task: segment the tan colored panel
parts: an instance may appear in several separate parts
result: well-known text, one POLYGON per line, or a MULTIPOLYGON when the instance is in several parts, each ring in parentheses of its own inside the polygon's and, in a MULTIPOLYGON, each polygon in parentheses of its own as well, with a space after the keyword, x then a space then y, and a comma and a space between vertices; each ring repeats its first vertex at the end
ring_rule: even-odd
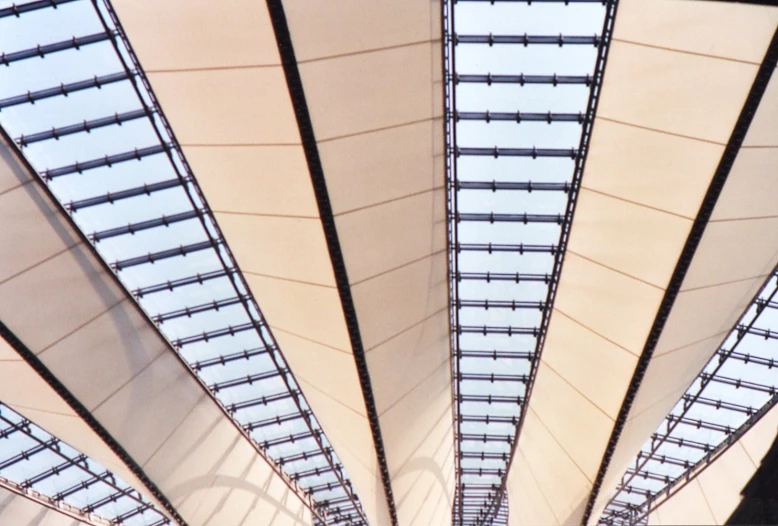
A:
MULTIPOLYGON (((738 154, 721 196, 717 202, 711 220, 716 222, 736 219, 778 217, 778 205, 771 197, 778 189, 778 178, 774 177, 778 164, 778 148, 742 148, 738 154)), ((743 225, 739 228, 750 228, 766 234, 757 225, 743 225)), ((775 133, 778 136, 778 124, 773 122, 775 133)), ((746 137, 751 137, 753 133, 749 132, 746 137)), ((774 96, 778 100, 778 91, 774 96)), ((763 102, 768 97, 766 93, 763 102)), ((754 129, 753 123, 750 131, 754 129)), ((757 114, 762 111, 761 107, 757 114)))
MULTIPOLYGON (((438 110, 434 106, 433 66, 440 58, 428 43, 415 45, 301 64, 300 69, 308 105, 317 139, 323 140, 420 121, 432 118, 438 110)), ((328 168, 324 165, 325 177, 328 168)))
POLYGON ((559 311, 553 311, 550 327, 546 337, 542 357, 544 363, 562 377, 583 396, 614 420, 620 410, 623 398, 637 362, 636 356, 606 340, 567 317, 559 311))
POLYGON ((365 416, 365 406, 353 356, 350 351, 339 350, 331 348, 281 330, 275 330, 274 334, 279 346, 284 352, 284 356, 290 367, 294 372, 296 380, 313 385, 328 395, 361 415, 365 416))
MULTIPOLYGON (((354 302, 360 321, 360 329, 365 348, 368 352, 375 347, 381 345, 421 324, 425 320, 442 312, 448 312, 446 266, 447 256, 444 251, 431 257, 425 258, 369 280, 352 287, 354 302)), ((434 350, 436 359, 448 355, 448 341, 445 345, 441 345, 434 350)))
POLYGON ((210 525, 252 523, 259 521, 263 524, 278 525, 294 525, 311 524, 310 517, 301 501, 295 497, 290 497, 288 488, 257 454, 255 449, 241 436, 235 433, 234 425, 222 417, 223 413, 212 404, 197 403, 180 426, 175 427, 144 467, 149 474, 170 489, 169 495, 174 505, 193 523, 210 525))
POLYGON ((739 442, 745 450, 754 464, 758 465, 770 449, 775 440, 778 433, 778 411, 774 407, 755 425, 741 438, 739 442))
POLYGON ((722 2, 708 1, 689 2, 673 0, 630 0, 619 4, 618 21, 614 30, 614 38, 693 53, 760 63, 778 23, 778 8, 722 2))
POLYGON ((274 67, 180 72, 170 73, 150 73, 149 78, 166 116, 174 127, 177 138, 184 147, 194 144, 221 145, 255 145, 300 144, 299 133, 283 71, 279 65, 274 67))
POLYGON ((302 62, 340 55, 400 46, 430 40, 432 34, 439 34, 440 20, 440 7, 438 2, 418 2, 411 0, 386 3, 366 3, 360 0, 349 0, 332 3, 312 4, 304 0, 286 0, 283 5, 290 28, 298 61, 302 62))
MULTIPOLYGON (((549 367, 542 362, 537 372, 532 394, 531 406, 535 414, 542 419, 542 424, 552 435, 555 441, 588 479, 594 481, 604 450, 612 430, 614 421, 549 367)), ((545 487, 546 492, 551 492, 554 487, 545 487)))
POLYGON ((598 114, 606 118, 676 134, 726 144, 755 77, 757 66, 613 41, 610 47, 607 72, 598 107, 598 114))
POLYGON ((267 215, 272 216, 313 217, 318 218, 318 211, 302 146, 301 145, 270 147, 185 147, 185 154, 213 211, 267 215))
POLYGON ((391 524, 386 500, 378 466, 374 443, 367 418, 336 400, 313 384, 300 380, 301 389, 305 392, 307 401, 315 413, 327 436, 350 478, 370 524, 385 525, 391 524))
POLYGON ((677 216, 590 191, 582 190, 577 200, 575 221, 573 225, 568 250, 616 271, 649 283, 662 289, 666 288, 691 227, 691 221, 677 216))
MULTIPOLYGON (((718 335, 721 340, 730 332, 763 284, 764 278, 760 277, 752 280, 738 281, 717 286, 683 291, 676 297, 673 308, 673 314, 667 321, 654 353, 654 358, 711 337, 718 335)), ((715 349, 711 349, 711 356, 715 349)))
MULTIPOLYGON (((342 306, 337 289, 333 288, 247 274, 246 279, 273 330, 279 329, 346 352, 350 352, 351 346, 344 320, 342 306)), ((294 352, 285 348, 284 352, 294 352)))
POLYGON ((335 281, 331 265, 328 258, 314 256, 327 256, 328 250, 321 223, 317 218, 272 217, 257 215, 231 214, 218 213, 216 217, 235 256, 241 263, 241 269, 248 274, 253 274, 327 287, 335 287, 335 281))
POLYGON ((412 389, 429 381, 431 377, 440 376, 439 367, 443 364, 450 368, 450 360, 447 346, 449 341, 449 318, 448 309, 442 309, 422 322, 413 326, 368 352, 367 357, 368 366, 371 371, 380 371, 380 374, 371 375, 371 382, 376 398, 376 406, 379 416, 392 407, 412 389), (401 367, 397 364, 413 363, 415 367, 401 367))
MULTIPOLYGON (((740 493, 754 473, 756 467, 740 444, 736 443, 701 474, 698 481, 717 524, 726 524, 728 518, 741 501, 740 493)), ((694 509, 686 511, 694 514, 694 509)))
POLYGON ((443 186, 443 170, 433 165, 436 155, 442 163, 442 123, 438 120, 428 120, 421 122, 319 143, 319 152, 324 166, 333 209, 335 215, 416 194, 443 186))
MULTIPOLYGON (((338 216, 336 221, 340 242, 345 256, 349 280, 352 285, 358 287, 366 280, 413 263, 432 254, 444 252, 446 247, 445 194, 441 189, 338 216)), ((434 267, 430 264, 430 274, 434 273, 434 267)), ((441 265, 439 260, 435 259, 437 267, 441 265)), ((365 345, 369 348, 371 344, 366 341, 365 345)))
POLYGON ((117 306, 81 326, 79 330, 46 349, 38 355, 50 368, 58 371, 72 382, 71 392, 91 410, 150 365, 155 359, 164 353, 170 353, 169 348, 146 319, 133 314, 132 300, 127 299, 117 306), (114 348, 112 353, 95 353, 94 349, 114 348), (83 368, 84 361, 90 361, 93 367, 83 368), (101 375, 94 375, 95 370, 101 371, 101 375))
POLYGON ((599 117, 593 130, 582 187, 692 219, 697 215, 701 203, 724 149, 721 145, 685 138, 614 122, 599 117))
MULTIPOLYGON (((554 307, 592 331, 637 355, 642 352, 646 337, 652 323, 663 294, 662 290, 624 275, 568 252, 566 256, 554 307)), ((577 213, 576 220, 583 216, 577 213)))
POLYGON ((399 524, 411 526, 425 526, 431 524, 443 524, 450 520, 454 493, 454 442, 451 421, 452 409, 450 363, 446 360, 430 375, 428 380, 417 385, 392 407, 381 415, 381 428, 386 450, 391 453, 387 458, 397 509, 399 524))
POLYGON ((682 291, 741 280, 748 280, 760 277, 764 278, 771 273, 778 259, 778 217, 772 218, 737 221, 712 222, 708 224, 682 287, 682 291))
POLYGON ((774 72, 763 96, 758 110, 755 115, 743 144, 744 147, 767 146, 778 146, 778 112, 778 75, 774 72))
POLYGON ((95 524, 105 524, 101 522, 95 522, 77 519, 75 514, 68 514, 63 511, 59 511, 53 503, 49 506, 4 487, 0 480, 0 523, 15 526, 77 526, 95 524))
MULTIPOLYGON (((550 515, 543 513, 546 509, 538 510, 541 520, 537 523, 547 525, 580 523, 591 486, 591 482, 570 459, 550 432, 538 418, 534 411, 530 408, 526 415, 517 453, 522 455, 526 463, 523 470, 511 470, 510 479, 512 489, 529 485, 529 477, 533 477, 549 507, 550 515)), ((511 508, 523 505, 520 500, 509 497, 511 508)))
POLYGON ((131 37, 132 45, 146 71, 225 67, 237 67, 251 65, 280 64, 280 60, 274 34, 265 3, 248 0, 233 0, 219 4, 218 8, 206 0, 170 0, 160 3, 153 0, 118 0, 112 3, 118 13, 122 24, 131 37))
POLYGON ((554 524, 549 518, 553 516, 547 501, 534 478, 531 474, 526 460, 522 452, 518 450, 513 460, 512 468, 508 475, 507 484, 507 490, 509 505, 508 526, 531 526, 543 524, 554 524), (513 483, 519 478, 520 483, 513 483))
MULTIPOLYGON (((79 238, 68 229, 56 210, 48 201, 36 202, 38 190, 29 179, 25 185, 18 185, 18 175, 13 171, 16 166, 3 164, 0 180, 9 186, 13 185, 15 188, 0 195, 0 211, 2 209, 3 227, 0 231, 0 247, 14 247, 14 257, 0 257, 0 285, 4 285, 9 279, 57 254, 63 253, 80 242, 79 238), (30 243, 33 238, 36 242, 30 243)), ((2 144, 2 150, 7 153, 6 147, 2 144)))
POLYGON ((683 491, 672 497, 668 504, 672 503, 672 506, 663 506, 658 509, 656 513, 660 517, 663 524, 688 525, 699 525, 703 526, 717 523, 698 481, 694 480, 685 487, 683 491))

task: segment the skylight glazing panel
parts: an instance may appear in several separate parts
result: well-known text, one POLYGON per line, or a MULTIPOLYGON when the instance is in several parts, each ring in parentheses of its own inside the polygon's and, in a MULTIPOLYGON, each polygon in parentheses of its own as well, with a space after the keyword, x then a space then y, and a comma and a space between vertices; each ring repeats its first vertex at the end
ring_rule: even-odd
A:
POLYGON ((582 136, 590 122, 590 99, 595 81, 595 68, 603 43, 600 35, 606 10, 604 3, 508 2, 462 2, 451 2, 448 23, 449 61, 448 125, 452 285, 452 322, 456 328, 453 362, 458 448, 458 482, 453 518, 455 524, 506 524, 508 511, 503 486, 520 426, 521 410, 534 374, 536 358, 542 343, 571 211, 569 204, 580 176, 582 136))

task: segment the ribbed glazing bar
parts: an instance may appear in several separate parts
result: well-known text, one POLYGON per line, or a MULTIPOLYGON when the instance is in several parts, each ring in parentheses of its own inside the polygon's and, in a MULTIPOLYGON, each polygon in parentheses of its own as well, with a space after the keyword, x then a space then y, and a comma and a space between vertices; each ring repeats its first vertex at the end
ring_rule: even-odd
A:
POLYGON ((60 127, 26 136, 22 135, 16 139, 17 144, 23 147, 38 142, 52 139, 57 140, 71 134, 89 132, 103 127, 117 125, 134 120, 148 117, 148 113, 145 109, 141 109, 122 113, 123 114, 116 113, 112 116, 92 120, 60 127))
MULTIPOLYGON (((108 0, 54 0, 0 9, 1 31, 25 36, 15 48, 12 39, 4 39, 0 96, 0 124, 14 138, 36 170, 95 247, 175 349, 210 388, 216 400, 250 436, 258 455, 264 456, 318 517, 332 523, 365 524, 363 512, 346 474, 300 390, 205 201, 198 183, 108 0), (330 489, 311 495, 306 488, 324 485, 330 489)), ((133 513, 126 509, 124 520, 143 525, 133 513)))
POLYGON ((507 2, 496 8, 496 2, 460 2, 449 0, 446 15, 446 99, 448 164, 451 316, 453 328, 452 361, 457 449, 457 477, 453 521, 456 526, 506 524, 508 516, 505 482, 542 347, 589 138, 601 71, 601 62, 610 34, 602 34, 609 11, 601 0, 593 2, 507 2))
POLYGON ((550 124, 554 122, 571 122, 579 124, 583 124, 585 116, 581 113, 554 113, 550 112, 544 113, 534 112, 494 112, 486 111, 484 112, 456 112, 454 116, 456 121, 481 121, 489 123, 493 121, 500 122, 544 122, 550 124))
POLYGON ((623 475, 616 493, 599 519, 600 524, 624 525, 645 522, 649 513, 674 491, 687 484, 692 475, 705 468, 754 425, 762 415, 778 403, 778 377, 772 369, 778 364, 778 358, 773 341, 778 334, 778 312, 770 307, 778 298, 778 276, 773 274, 719 349, 640 452, 623 475))
POLYGON ((0 482, 9 481, 29 495, 31 491, 59 507, 63 505, 89 523, 102 524, 149 525, 158 526, 170 524, 170 520, 159 512, 135 490, 95 461, 48 433, 4 404, 0 403, 0 478, 0 482))
POLYGON ((550 158, 567 158, 574 160, 578 154, 575 148, 566 149, 552 148, 539 148, 533 147, 525 148, 495 147, 491 148, 475 147, 458 147, 455 152, 457 157, 462 156, 473 156, 492 157, 496 159, 500 157, 529 157, 533 159, 541 158, 545 157, 550 158))
POLYGON ((47 55, 53 53, 70 49, 77 49, 83 46, 100 42, 110 39, 111 35, 104 33, 99 33, 80 37, 73 37, 72 39, 41 46, 41 45, 29 49, 7 54, 0 52, 0 65, 8 65, 13 62, 30 58, 37 57, 43 58, 47 55))
POLYGON ((487 73, 485 74, 461 74, 457 73, 453 76, 455 84, 465 83, 482 84, 489 86, 496 84, 510 84, 522 86, 535 84, 556 86, 563 85, 584 85, 588 88, 594 80, 591 75, 530 75, 520 74, 516 75, 496 74, 487 73))
POLYGON ((529 192, 536 191, 560 191, 566 193, 570 191, 570 183, 566 182, 557 183, 551 182, 544 182, 520 181, 516 182, 508 181, 460 181, 457 181, 457 190, 486 190, 495 192, 499 190, 506 190, 525 191, 529 192))
POLYGON ((23 94, 14 96, 0 100, 0 110, 23 104, 34 104, 42 100, 55 97, 66 96, 81 91, 91 89, 98 89, 111 84, 128 80, 132 76, 125 72, 118 72, 89 79, 65 84, 63 83, 55 87, 34 91, 28 91, 23 94))
POLYGON ((465 44, 486 44, 490 45, 501 44, 519 44, 524 46, 540 44, 561 46, 566 45, 590 45, 596 47, 600 45, 600 37, 596 35, 587 36, 565 35, 561 34, 555 35, 529 35, 525 33, 521 35, 502 35, 496 34, 480 35, 466 34, 468 35, 457 34, 453 35, 454 45, 465 44))

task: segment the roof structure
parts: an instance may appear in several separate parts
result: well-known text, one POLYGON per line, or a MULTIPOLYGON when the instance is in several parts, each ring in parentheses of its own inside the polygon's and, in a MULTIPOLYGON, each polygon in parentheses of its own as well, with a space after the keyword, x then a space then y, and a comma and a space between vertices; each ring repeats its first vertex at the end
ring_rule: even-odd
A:
POLYGON ((147 0, 37 0, 0 3, 0 470, 0 523, 25 525, 458 525, 775 523, 778 519, 774 470, 778 451, 778 247, 774 173, 778 163, 778 8, 765 3, 668 0, 469 0, 366 2, 147 0))

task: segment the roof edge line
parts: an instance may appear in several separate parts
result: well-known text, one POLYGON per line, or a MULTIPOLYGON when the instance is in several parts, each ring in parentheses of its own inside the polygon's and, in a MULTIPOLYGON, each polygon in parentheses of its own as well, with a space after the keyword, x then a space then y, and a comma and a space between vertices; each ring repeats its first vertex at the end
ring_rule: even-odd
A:
POLYGON ((397 515, 376 404, 374 397, 363 343, 347 273, 343 252, 340 244, 321 159, 319 153, 312 122, 282 0, 266 0, 267 5, 277 44, 287 85, 299 130, 313 189, 315 196, 347 328, 372 435, 388 509, 393 526, 398 526, 397 515))
POLYGON ((726 182, 778 62, 778 29, 776 29, 750 89, 701 205, 657 312, 656 316, 637 364, 605 451, 587 503, 582 521, 582 526, 588 523, 607 471, 630 411, 664 328, 704 233, 715 206, 726 182))

